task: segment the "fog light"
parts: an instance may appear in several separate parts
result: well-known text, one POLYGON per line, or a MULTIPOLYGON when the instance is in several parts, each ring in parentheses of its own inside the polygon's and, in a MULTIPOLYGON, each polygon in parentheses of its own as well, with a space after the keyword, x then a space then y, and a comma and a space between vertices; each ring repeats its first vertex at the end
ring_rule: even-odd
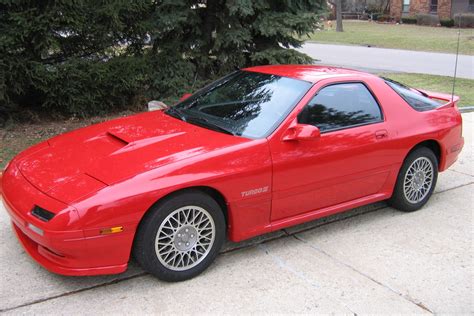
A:
POLYGON ((37 227, 30 223, 28 223, 28 228, 38 234, 42 236, 43 236, 43 230, 37 227))

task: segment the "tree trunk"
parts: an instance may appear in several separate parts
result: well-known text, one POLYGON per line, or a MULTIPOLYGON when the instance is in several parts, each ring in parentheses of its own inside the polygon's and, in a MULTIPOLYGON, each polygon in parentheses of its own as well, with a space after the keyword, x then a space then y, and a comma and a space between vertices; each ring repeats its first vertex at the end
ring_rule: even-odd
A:
POLYGON ((342 0, 336 0, 336 32, 343 32, 342 15, 342 0))

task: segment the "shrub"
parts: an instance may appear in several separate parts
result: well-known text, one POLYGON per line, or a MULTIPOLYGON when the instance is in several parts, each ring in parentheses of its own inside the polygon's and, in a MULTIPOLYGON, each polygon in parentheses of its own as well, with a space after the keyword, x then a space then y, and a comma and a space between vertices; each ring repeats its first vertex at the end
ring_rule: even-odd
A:
POLYGON ((59 113, 69 116, 77 116, 100 115, 132 108, 137 105, 137 98, 143 91, 146 82, 147 72, 147 64, 144 58, 128 57, 116 57, 108 61, 92 61, 84 59, 71 59, 66 63, 54 66, 38 68, 41 73, 39 75, 46 80, 37 84, 36 88, 43 96, 42 108, 50 113, 59 113))
POLYGON ((366 9, 364 10, 368 13, 375 13, 384 14, 382 13, 386 11, 386 2, 384 1, 375 1, 371 3, 368 3, 366 9))
POLYGON ((438 25, 439 21, 439 17, 437 15, 429 14, 417 14, 416 16, 417 24, 422 25, 427 25, 434 26, 438 25))
POLYGON ((403 24, 416 24, 417 22, 417 18, 413 16, 409 16, 405 17, 402 17, 401 20, 403 24))
POLYGON ((440 19, 440 25, 446 27, 453 27, 454 25, 454 20, 452 19, 440 19))
POLYGON ((462 13, 460 14, 456 14, 454 17, 454 25, 458 27, 474 27, 474 13, 462 13))
POLYGON ((382 18, 382 20, 385 18, 387 18, 387 16, 380 12, 376 12, 378 13, 372 13, 371 16, 372 20, 375 21, 379 21, 379 18, 382 18))
POLYGON ((389 15, 383 14, 379 14, 381 15, 377 15, 376 21, 381 22, 387 22, 391 20, 391 17, 389 15))

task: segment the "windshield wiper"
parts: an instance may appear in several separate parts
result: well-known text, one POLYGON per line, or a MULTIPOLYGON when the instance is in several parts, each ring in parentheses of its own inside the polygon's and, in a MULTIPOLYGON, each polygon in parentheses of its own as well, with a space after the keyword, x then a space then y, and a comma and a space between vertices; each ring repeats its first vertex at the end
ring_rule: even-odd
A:
POLYGON ((166 113, 185 122, 187 121, 187 119, 183 112, 175 107, 171 107, 167 109, 165 113, 166 113))
POLYGON ((182 110, 178 109, 175 107, 170 107, 170 108, 166 110, 166 113, 181 120, 185 122, 192 123, 203 126, 204 127, 221 132, 235 136, 235 133, 227 129, 213 123, 206 119, 201 117, 189 116, 185 116, 182 110))
POLYGON ((207 128, 221 132, 235 136, 236 134, 230 130, 215 124, 206 119, 202 117, 188 116, 190 117, 187 117, 186 121, 190 123, 194 123, 198 125, 200 125, 207 128))

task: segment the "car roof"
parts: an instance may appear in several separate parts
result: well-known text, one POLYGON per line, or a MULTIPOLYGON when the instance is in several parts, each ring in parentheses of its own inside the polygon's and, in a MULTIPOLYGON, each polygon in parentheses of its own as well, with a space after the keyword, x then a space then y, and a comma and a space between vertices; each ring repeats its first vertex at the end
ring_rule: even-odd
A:
POLYGON ((375 77, 374 75, 364 72, 356 70, 339 67, 312 65, 267 65, 263 66, 256 66, 243 69, 243 70, 276 75, 286 77, 307 81, 315 83, 323 79, 337 77, 352 76, 371 77, 375 77))

